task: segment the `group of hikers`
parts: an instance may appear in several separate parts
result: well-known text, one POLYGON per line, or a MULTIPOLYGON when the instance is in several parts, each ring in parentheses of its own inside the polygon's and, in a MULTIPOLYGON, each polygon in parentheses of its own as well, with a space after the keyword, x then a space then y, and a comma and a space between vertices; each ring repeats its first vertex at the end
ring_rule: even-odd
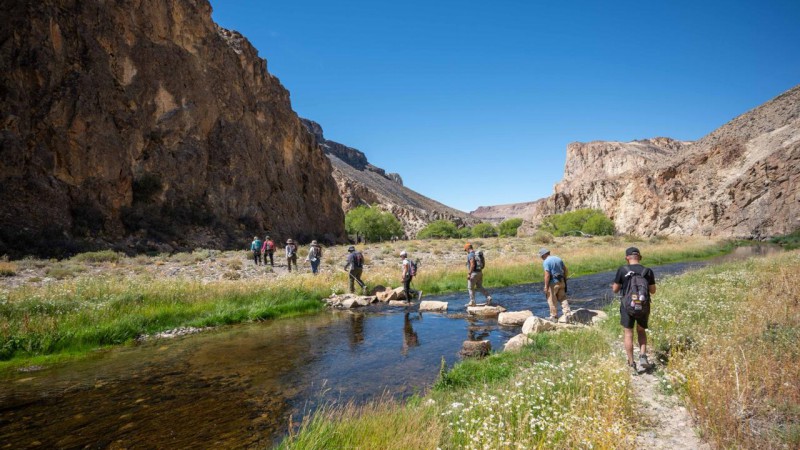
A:
MULTIPOLYGON (((628 247, 625 252, 626 265, 619 267, 611 285, 612 292, 622 294, 620 305, 621 325, 624 330, 623 342, 628 364, 633 371, 646 370, 652 367, 647 356, 647 329, 650 310, 650 296, 656 293, 655 277, 652 270, 640 264, 641 254, 637 247, 628 247), (638 368, 633 353, 633 333, 635 327, 639 348, 638 368)), ((537 252, 542 264, 544 277, 543 290, 549 306, 549 320, 555 322, 559 320, 558 309, 560 304, 562 316, 569 316, 571 310, 567 299, 569 271, 563 260, 544 247, 537 252)), ((475 300, 476 291, 482 293, 486 300, 484 306, 492 306, 492 296, 483 286, 483 272, 486 262, 482 251, 476 252, 472 244, 468 243, 463 247, 466 253, 467 287, 469 297, 468 308, 478 306, 475 300)), ((365 294, 367 285, 362 280, 364 255, 352 245, 348 249, 348 254, 344 268, 349 278, 349 292, 354 294, 357 283, 365 294)), ((411 261, 407 251, 403 250, 398 254, 401 259, 401 280, 406 301, 421 300, 422 292, 411 289, 412 280, 416 275, 418 262, 411 261)), ((266 263, 269 256, 270 265, 274 266, 275 243, 267 235, 262 243, 256 236, 251 244, 255 264, 266 263)), ((318 274, 323 249, 313 239, 306 260, 310 263, 312 273, 318 274)), ((297 244, 291 239, 287 239, 285 251, 289 273, 293 263, 297 272, 297 244)))
MULTIPOLYGON (((262 264, 266 266, 268 257, 270 266, 274 268, 274 255, 276 247, 274 241, 267 235, 263 241, 255 235, 250 246, 250 251, 252 252, 255 265, 262 264)), ((310 243, 310 248, 306 260, 310 263, 311 267, 312 273, 317 274, 320 266, 322 255, 322 248, 315 239, 310 243)), ((298 247, 294 240, 290 238, 286 240, 285 253, 288 271, 292 272, 292 265, 294 265, 295 271, 298 271, 297 260, 298 247)))

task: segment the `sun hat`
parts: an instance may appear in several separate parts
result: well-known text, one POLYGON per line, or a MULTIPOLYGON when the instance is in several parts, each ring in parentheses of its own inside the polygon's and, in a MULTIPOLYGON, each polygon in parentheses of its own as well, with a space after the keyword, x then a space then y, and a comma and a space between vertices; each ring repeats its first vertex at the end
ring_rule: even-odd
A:
POLYGON ((286 243, 288 244, 293 243, 293 241, 290 237, 290 239, 287 239, 286 243))
POLYGON ((630 247, 626 249, 625 254, 627 256, 633 256, 631 255, 641 256, 639 249, 635 247, 630 247))
POLYGON ((540 249, 538 252, 539 256, 541 257, 550 253, 550 250, 546 248, 540 248, 540 249))
POLYGON ((348 248, 348 252, 353 252, 355 251, 355 247, 353 246, 349 246, 348 248))
POLYGON ((399 256, 404 257, 406 257, 408 255, 406 251, 404 250, 400 252, 399 256))
POLYGON ((309 245, 318 245, 317 241, 316 240, 312 240, 311 244, 309 245))
POLYGON ((472 248, 472 244, 468 242, 464 245, 464 249, 465 251, 470 249, 472 248))

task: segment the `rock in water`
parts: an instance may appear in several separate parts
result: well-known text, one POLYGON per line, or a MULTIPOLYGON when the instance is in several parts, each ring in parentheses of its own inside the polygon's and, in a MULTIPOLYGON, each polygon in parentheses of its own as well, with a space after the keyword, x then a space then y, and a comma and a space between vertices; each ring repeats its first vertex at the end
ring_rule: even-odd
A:
POLYGON ((448 302, 434 301, 422 301, 419 306, 419 311, 436 311, 443 312, 447 311, 448 306, 448 302))
POLYGON ((208 0, 177 1, 145 0, 133 2, 9 2, 2 12, 7 25, 0 28, 0 92, 0 120, 3 131, 0 141, 0 230, 0 254, 30 254, 58 255, 75 250, 78 241, 99 246, 118 244, 144 251, 150 246, 167 245, 171 250, 205 247, 241 247, 242 229, 282 236, 304 236, 311 230, 327 241, 344 241, 344 215, 331 163, 293 111, 288 92, 271 73, 255 48, 241 34, 218 27, 213 21, 208 0), (29 242, 43 242, 41 249, 30 248, 29 242))
POLYGON ((528 318, 533 316, 532 311, 525 311, 503 312, 499 314, 498 319, 498 324, 506 326, 522 326, 528 318))
POLYGON ((486 340, 480 341, 468 341, 463 342, 461 351, 459 352, 460 356, 465 357, 480 357, 487 356, 491 351, 491 345, 490 341, 486 340))
POLYGON ((472 315, 482 316, 486 316, 490 317, 499 315, 501 313, 506 311, 505 307, 499 306, 471 306, 467 308, 467 312, 472 315))

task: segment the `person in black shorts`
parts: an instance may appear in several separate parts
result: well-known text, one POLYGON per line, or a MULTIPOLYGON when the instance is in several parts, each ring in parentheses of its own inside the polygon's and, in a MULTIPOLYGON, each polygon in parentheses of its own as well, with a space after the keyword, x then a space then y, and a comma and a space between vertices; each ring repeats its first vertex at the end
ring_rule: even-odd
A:
MULTIPOLYGON (((637 336, 640 350, 639 355, 639 366, 644 370, 648 370, 651 366, 647 358, 647 338, 646 331, 648 327, 649 309, 644 317, 636 318, 629 315, 620 301, 620 324, 624 329, 624 335, 623 342, 627 357, 627 363, 634 371, 638 372, 636 363, 633 356, 633 328, 636 323, 637 336)), ((656 292, 655 276, 652 270, 640 264, 641 254, 637 247, 631 247, 625 250, 625 257, 628 264, 620 267, 617 272, 611 287, 614 293, 622 292, 624 294, 627 290, 630 278, 625 276, 630 270, 642 275, 647 280, 649 287, 649 292, 651 296, 656 292)))

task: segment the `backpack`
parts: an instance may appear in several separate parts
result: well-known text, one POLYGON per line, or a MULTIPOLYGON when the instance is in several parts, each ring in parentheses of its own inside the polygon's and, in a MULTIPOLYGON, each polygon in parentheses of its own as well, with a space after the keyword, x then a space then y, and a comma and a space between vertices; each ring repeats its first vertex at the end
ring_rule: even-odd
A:
POLYGON ((288 247, 288 252, 287 256, 292 257, 290 256, 294 256, 297 250, 297 249, 296 245, 292 244, 289 244, 288 247))
POLYGON ((417 272, 417 265, 416 263, 409 259, 408 262, 408 276, 412 277, 416 276, 417 272))
POLYGON ((475 255, 474 262, 475 260, 475 270, 478 271, 482 271, 485 267, 485 260, 484 255, 482 251, 478 251, 475 255))
POLYGON ((650 308, 650 299, 649 284, 647 280, 643 275, 632 270, 631 266, 625 266, 627 272, 625 276, 628 281, 626 289, 622 297, 622 303, 626 312, 633 318, 644 318, 649 314, 650 308))
POLYGON ((355 252, 354 255, 353 260, 353 264, 354 268, 362 268, 364 263, 364 258, 362 253, 360 252, 355 252))
POLYGON ((274 245, 273 241, 269 240, 267 241, 266 242, 266 250, 270 251, 270 252, 274 251, 274 245))

